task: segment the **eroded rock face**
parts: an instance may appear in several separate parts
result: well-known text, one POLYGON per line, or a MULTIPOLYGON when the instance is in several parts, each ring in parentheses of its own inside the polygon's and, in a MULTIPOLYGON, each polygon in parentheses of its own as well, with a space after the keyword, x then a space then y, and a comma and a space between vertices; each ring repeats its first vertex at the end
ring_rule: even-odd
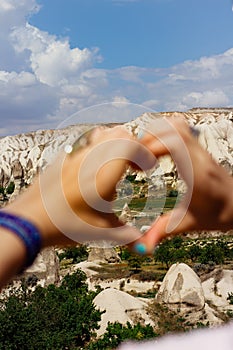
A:
MULTIPOLYGON (((232 174, 233 170, 232 163, 233 165, 233 109, 229 108, 194 108, 187 112, 181 113, 190 126, 195 126, 200 132, 198 140, 203 147, 209 152, 218 163, 222 165, 232 174)), ((152 170, 151 174, 153 177, 153 181, 160 187, 167 185, 185 192, 185 187, 182 182, 180 182, 173 162, 170 157, 162 157, 156 169, 152 170)), ((165 117, 169 118, 173 113, 169 112, 165 112, 161 113, 145 113, 140 117, 128 124, 129 129, 134 129, 136 134, 138 133, 140 129, 149 124, 154 120, 160 117, 165 117)))
POLYGON ((29 280, 32 279, 40 281, 40 283, 43 287, 48 285, 50 284, 54 284, 58 283, 59 279, 59 262, 54 248, 45 248, 38 254, 37 258, 32 266, 29 267, 24 273, 24 277, 29 280))
MULTIPOLYGON (((31 183, 33 178, 38 171, 45 168, 54 158, 57 153, 68 143, 73 143, 80 135, 96 125, 81 124, 57 130, 44 130, 30 133, 4 137, 0 139, 0 161, 1 165, 0 178, 0 186, 6 186, 11 181, 16 182, 16 188, 31 183)), ((194 109, 182 114, 189 124, 196 127, 200 132, 199 141, 217 161, 225 167, 228 171, 232 173, 233 155, 233 109, 194 109)), ((170 157, 162 157, 159 163, 159 168, 151 169, 151 175, 155 184, 159 188, 169 185, 174 188, 178 187, 182 189, 182 185, 179 180, 174 164, 170 157)), ((171 112, 166 112, 162 113, 146 113, 133 121, 125 124, 129 131, 137 135, 140 129, 157 118, 165 116, 169 118, 172 114, 171 112)), ((111 126, 111 124, 106 125, 111 126)))
POLYGON ((71 126, 64 129, 54 130, 43 130, 30 133, 4 137, 0 139, 0 161, 1 165, 0 178, 0 185, 4 187, 8 185, 10 181, 15 181, 17 193, 23 187, 32 182, 34 176, 52 162, 58 152, 67 144, 72 144, 80 135, 94 126, 94 125, 79 124, 81 125, 71 126))
POLYGON ((207 276, 207 278, 202 284, 206 300, 209 300, 214 305, 221 311, 233 310, 233 305, 229 305, 228 294, 233 294, 233 271, 231 270, 226 270, 218 269, 216 270, 215 270, 207 276))
POLYGON ((120 258, 114 248, 108 247, 103 247, 105 248, 99 247, 91 247, 90 250, 88 257, 88 262, 105 263, 116 263, 120 262, 120 258))
POLYGON ((130 209, 127 203, 125 203, 125 204, 122 211, 120 216, 119 217, 120 220, 124 223, 131 222, 133 217, 130 209))
POLYGON ((204 294, 200 279, 192 269, 187 265, 183 263, 173 264, 167 273, 158 292, 156 296, 156 300, 161 303, 166 303, 168 307, 175 308, 195 308, 196 310, 200 310, 204 308, 205 302, 204 294))
POLYGON ((151 325, 152 321, 149 318, 146 311, 147 304, 144 302, 126 293, 112 288, 108 288, 98 294, 94 299, 94 303, 99 310, 103 311, 105 310, 101 317, 100 328, 97 332, 98 337, 105 332, 108 322, 119 322, 123 324, 130 322, 132 325, 136 320, 146 324, 150 323, 151 325))

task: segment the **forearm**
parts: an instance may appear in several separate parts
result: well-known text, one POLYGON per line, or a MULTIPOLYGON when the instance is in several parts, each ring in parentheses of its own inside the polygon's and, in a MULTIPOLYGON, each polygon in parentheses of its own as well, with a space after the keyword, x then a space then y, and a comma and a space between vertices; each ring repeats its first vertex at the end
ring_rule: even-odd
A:
POLYGON ((26 248, 22 240, 9 230, 2 227, 0 229, 0 289, 15 275, 21 270, 25 264, 26 260, 26 248))

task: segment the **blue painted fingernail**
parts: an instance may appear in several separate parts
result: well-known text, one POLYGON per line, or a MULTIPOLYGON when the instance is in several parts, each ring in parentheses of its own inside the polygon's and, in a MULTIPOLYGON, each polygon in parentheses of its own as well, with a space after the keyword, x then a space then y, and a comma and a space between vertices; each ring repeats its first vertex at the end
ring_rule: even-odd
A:
POLYGON ((143 130, 141 129, 139 129, 139 131, 137 135, 138 140, 139 139, 142 139, 143 138, 145 134, 143 130))
POLYGON ((139 243, 135 244, 134 248, 135 252, 141 255, 142 255, 146 254, 147 250, 146 246, 144 246, 146 245, 142 243, 139 243))

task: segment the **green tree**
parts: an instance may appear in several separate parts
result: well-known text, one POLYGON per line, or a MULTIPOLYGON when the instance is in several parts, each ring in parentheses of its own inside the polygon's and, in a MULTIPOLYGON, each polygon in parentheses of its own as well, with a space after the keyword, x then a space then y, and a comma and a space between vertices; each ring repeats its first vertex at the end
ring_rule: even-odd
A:
POLYGON ((179 193, 178 192, 177 190, 170 190, 168 194, 168 197, 177 197, 179 193))
POLYGON ((15 189, 15 184, 12 180, 6 188, 6 193, 10 195, 13 194, 13 193, 15 189))
POLYGON ((118 322, 112 323, 114 324, 109 323, 105 333, 101 338, 94 342, 88 345, 88 350, 107 350, 114 349, 119 346, 121 342, 128 340, 143 340, 153 338, 157 336, 153 329, 150 325, 143 326, 139 323, 133 326, 129 322, 124 326, 118 322))
POLYGON ((8 199, 8 195, 14 194, 13 193, 15 189, 15 184, 12 180, 6 187, 0 186, 0 194, 1 194, 4 201, 7 201, 8 199))
POLYGON ((141 266, 143 261, 142 257, 136 254, 131 254, 129 258, 128 259, 128 263, 130 270, 131 270, 136 273, 140 271, 141 270, 141 266))
POLYGON ((214 243, 209 243, 207 244, 202 249, 201 254, 198 260, 199 260, 200 263, 204 264, 208 264, 209 262, 213 262, 217 264, 222 264, 224 261, 225 260, 224 251, 218 244, 214 243))
POLYGON ((121 260, 128 260, 130 258, 131 254, 131 253, 128 248, 122 247, 120 251, 120 255, 119 253, 121 260))
POLYGON ((155 251, 154 256, 155 261, 158 262, 158 261, 166 265, 166 268, 169 268, 170 265, 176 262, 186 261, 187 257, 187 252, 184 247, 183 242, 184 242, 182 238, 178 236, 171 239, 166 240, 161 243, 160 244, 155 251))
POLYGON ((130 269, 135 272, 139 272, 141 269, 142 264, 149 258, 147 257, 138 255, 138 254, 133 253, 127 248, 123 247, 120 252, 120 256, 121 260, 126 260, 130 269))
POLYGON ((63 252, 58 255, 60 261, 64 259, 72 259, 72 263, 78 263, 87 259, 88 258, 88 254, 87 247, 84 245, 79 245, 81 246, 71 247, 65 248, 63 252))
POLYGON ((101 313, 94 308, 93 299, 96 294, 88 291, 85 274, 78 270, 75 274, 65 276, 60 286, 50 285, 46 288, 39 286, 33 291, 29 289, 23 284, 19 290, 12 290, 10 296, 2 301, 0 307, 0 349, 9 350, 13 349, 30 350, 36 349, 40 350, 53 349, 79 349, 89 342, 96 329, 98 329, 98 321, 100 321, 101 313))
POLYGON ((201 247, 197 244, 195 244, 191 245, 188 249, 188 252, 187 253, 192 262, 193 262, 197 261, 200 256, 202 251, 201 247))

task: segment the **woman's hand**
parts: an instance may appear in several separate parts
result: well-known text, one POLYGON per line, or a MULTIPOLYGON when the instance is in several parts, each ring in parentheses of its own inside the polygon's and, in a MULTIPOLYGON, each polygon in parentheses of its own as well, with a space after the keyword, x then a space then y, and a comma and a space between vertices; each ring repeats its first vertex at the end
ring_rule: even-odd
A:
POLYGON ((180 204, 172 211, 158 218, 147 233, 135 245, 136 249, 149 252, 153 251, 158 242, 170 235, 176 234, 187 231, 198 230, 227 230, 233 228, 233 203, 232 199, 233 187, 233 179, 224 168, 220 167, 204 149, 199 145, 197 140, 192 134, 186 122, 176 112, 173 117, 167 119, 165 118, 154 121, 150 126, 141 141, 157 158, 170 153, 177 167, 179 173, 187 185, 187 192, 180 204))
POLYGON ((125 244, 138 239, 141 235, 139 231, 131 226, 123 225, 112 211, 112 200, 114 199, 117 183, 121 178, 129 162, 135 163, 141 168, 145 169, 153 166, 155 161, 153 154, 136 140, 122 127, 117 127, 110 129, 95 129, 91 135, 87 146, 70 154, 61 153, 55 162, 50 166, 46 170, 24 194, 19 196, 17 200, 5 208, 15 214, 20 215, 32 221, 39 228, 42 235, 44 246, 53 245, 62 245, 82 243, 89 241, 106 240, 121 244, 125 244))

